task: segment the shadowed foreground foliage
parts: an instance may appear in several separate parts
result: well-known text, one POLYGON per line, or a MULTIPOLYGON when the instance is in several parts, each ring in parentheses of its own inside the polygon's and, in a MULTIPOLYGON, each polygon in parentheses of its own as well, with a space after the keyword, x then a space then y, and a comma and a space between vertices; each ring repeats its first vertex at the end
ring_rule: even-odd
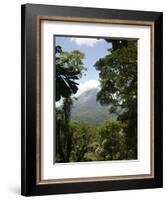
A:
MULTIPOLYGON (((59 141, 63 147, 63 149, 59 146, 56 156, 57 156, 56 161, 57 162, 84 162, 88 161, 111 160, 120 160, 125 159, 124 147, 125 145, 125 140, 124 136, 122 132, 123 124, 120 122, 110 119, 109 119, 99 126, 97 127, 91 125, 86 123, 71 120, 69 126, 70 139, 71 143, 70 144, 70 148, 67 149, 68 145, 64 145, 66 140, 67 144, 68 144, 68 137, 59 139, 59 141), (58 151, 62 149, 62 152, 58 151)), ((62 130, 61 136, 62 136, 65 130, 62 130)))

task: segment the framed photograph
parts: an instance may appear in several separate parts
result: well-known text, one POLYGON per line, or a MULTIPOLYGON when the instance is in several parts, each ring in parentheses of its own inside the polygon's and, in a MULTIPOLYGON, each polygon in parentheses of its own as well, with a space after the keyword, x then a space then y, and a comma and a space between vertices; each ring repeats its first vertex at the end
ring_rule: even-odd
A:
POLYGON ((154 12, 119 10, 92 8, 71 7, 46 5, 27 4, 22 6, 22 47, 21 51, 22 63, 22 146, 21 150, 22 166, 21 193, 26 196, 70 193, 108 191, 130 189, 156 188, 162 187, 163 167, 163 140, 162 136, 163 124, 162 86, 163 80, 163 14, 159 12, 154 12))

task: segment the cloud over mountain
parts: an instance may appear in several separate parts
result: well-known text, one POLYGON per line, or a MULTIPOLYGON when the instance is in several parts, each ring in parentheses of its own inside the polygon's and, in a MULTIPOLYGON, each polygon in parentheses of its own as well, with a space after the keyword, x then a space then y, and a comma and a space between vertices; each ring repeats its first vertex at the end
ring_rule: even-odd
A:
POLYGON ((77 97, 86 91, 91 89, 96 88, 100 89, 100 85, 99 81, 95 80, 90 80, 88 81, 87 81, 83 83, 79 84, 78 88, 79 88, 75 96, 77 97))

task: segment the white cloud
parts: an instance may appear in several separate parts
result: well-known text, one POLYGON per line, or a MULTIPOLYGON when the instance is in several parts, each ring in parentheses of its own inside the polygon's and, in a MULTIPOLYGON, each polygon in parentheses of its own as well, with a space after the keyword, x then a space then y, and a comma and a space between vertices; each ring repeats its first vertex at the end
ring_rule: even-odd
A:
MULTIPOLYGON (((100 89, 100 85, 99 81, 95 80, 91 80, 87 81, 83 83, 79 84, 77 93, 73 96, 76 97, 80 96, 82 93, 83 93, 91 89, 96 88, 100 89)), ((55 102, 55 107, 57 107, 57 108, 61 106, 62 106, 63 102, 63 99, 65 98, 61 98, 58 102, 55 102)))
POLYGON ((99 81, 95 80, 90 80, 88 81, 87 81, 83 83, 79 84, 79 88, 76 94, 75 93, 75 97, 77 97, 83 93, 84 92, 91 89, 95 88, 99 88, 100 86, 99 81))
POLYGON ((92 47, 96 44, 103 41, 103 39, 89 38, 72 38, 70 39, 73 43, 74 42, 79 46, 85 45, 91 47, 92 47))

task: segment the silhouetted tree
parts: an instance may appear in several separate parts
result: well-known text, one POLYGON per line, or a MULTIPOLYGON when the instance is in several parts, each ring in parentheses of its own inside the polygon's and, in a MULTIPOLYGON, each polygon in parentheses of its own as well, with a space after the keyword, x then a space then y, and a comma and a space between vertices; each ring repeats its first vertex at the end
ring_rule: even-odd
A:
POLYGON ((69 122, 70 124, 71 108, 73 103, 73 99, 72 94, 74 94, 77 92, 79 83, 74 82, 77 80, 82 76, 83 72, 83 70, 87 70, 84 67, 82 60, 84 58, 84 54, 83 53, 76 50, 75 51, 67 52, 63 52, 61 47, 60 46, 56 46, 56 56, 55 60, 56 76, 55 82, 56 88, 56 102, 60 101, 58 100, 63 100, 62 105, 62 107, 56 108, 56 135, 55 139, 56 149, 56 161, 59 162, 69 162, 71 151, 72 137, 73 133, 70 129, 69 122))
POLYGON ((81 75, 81 71, 83 68, 83 64, 82 59, 84 58, 84 54, 78 51, 67 52, 63 52, 61 47, 60 46, 56 46, 55 49, 55 74, 56 96, 56 101, 58 101, 62 98, 61 97, 67 98, 76 93, 78 89, 78 84, 74 81, 77 80, 78 80, 80 75, 81 75))

